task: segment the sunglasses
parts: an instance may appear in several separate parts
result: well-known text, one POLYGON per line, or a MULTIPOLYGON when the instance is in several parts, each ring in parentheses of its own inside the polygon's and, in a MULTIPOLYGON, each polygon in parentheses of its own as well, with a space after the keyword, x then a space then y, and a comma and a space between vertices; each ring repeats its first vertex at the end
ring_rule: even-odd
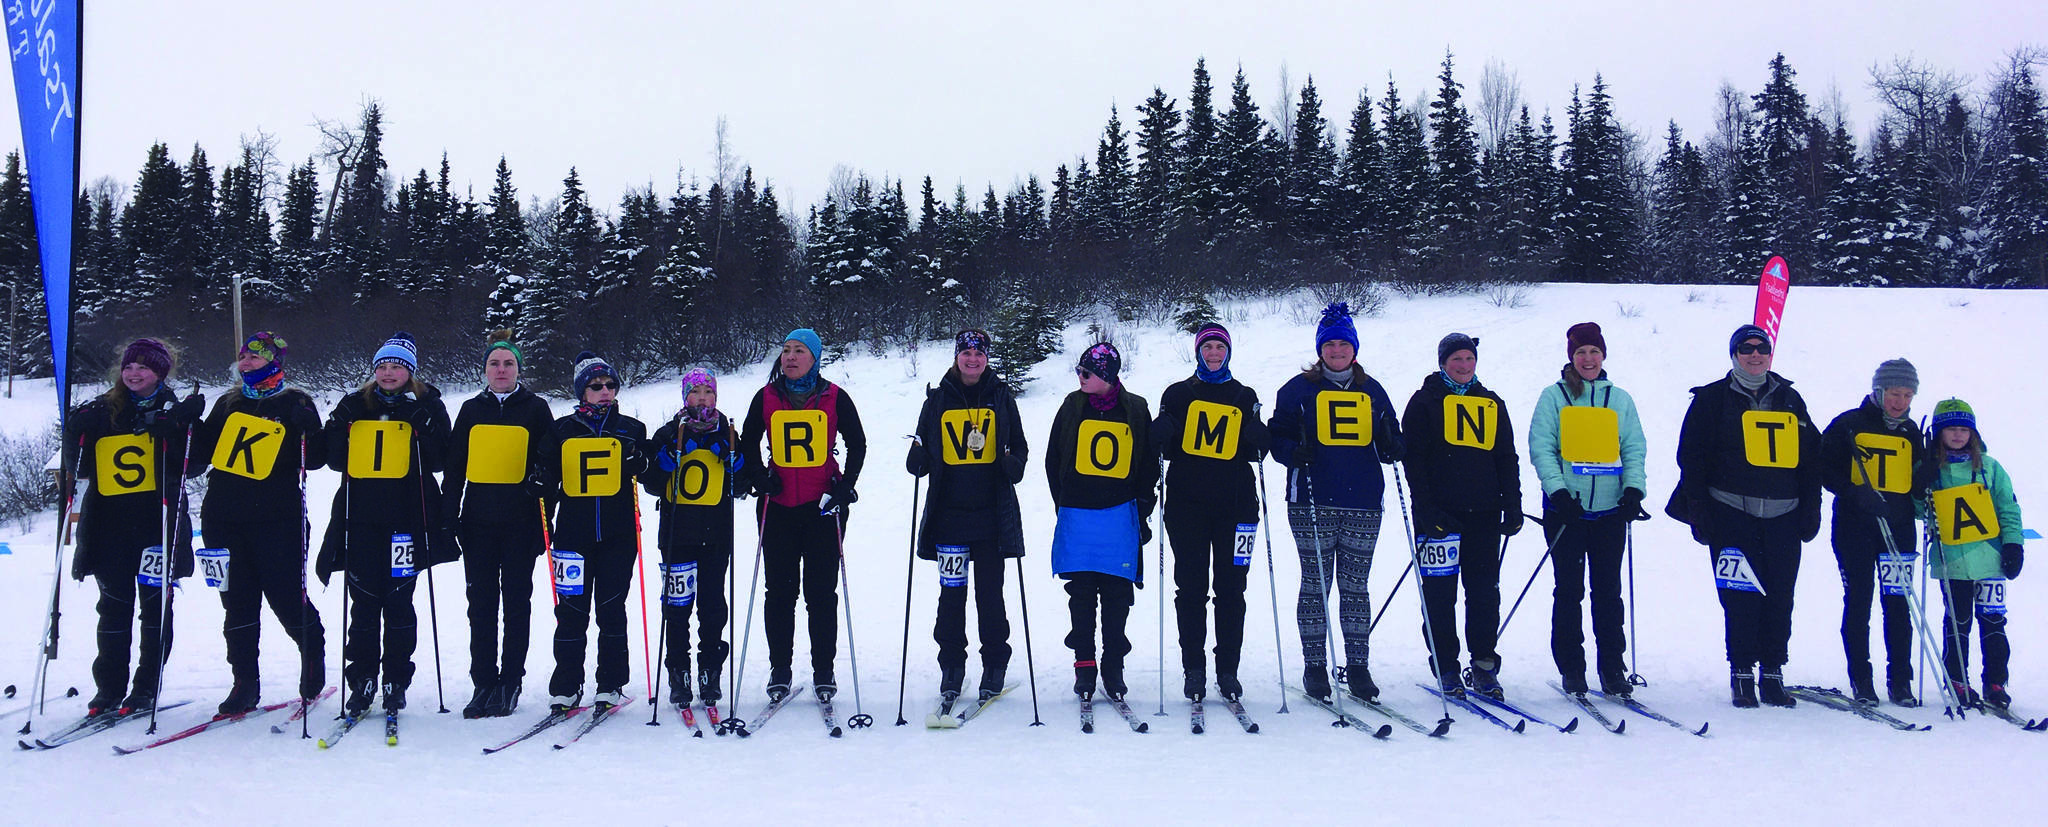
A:
POLYGON ((1736 349, 1737 353, 1743 355, 1758 354, 1769 355, 1773 352, 1771 345, 1767 343, 1752 343, 1746 342, 1739 345, 1736 349))
POLYGON ((1078 376, 1083 380, 1095 378, 1096 374, 1085 368, 1077 368, 1076 371, 1078 376))
POLYGON ((593 382, 586 386, 588 390, 617 390, 622 387, 620 383, 613 381, 598 381, 593 382))

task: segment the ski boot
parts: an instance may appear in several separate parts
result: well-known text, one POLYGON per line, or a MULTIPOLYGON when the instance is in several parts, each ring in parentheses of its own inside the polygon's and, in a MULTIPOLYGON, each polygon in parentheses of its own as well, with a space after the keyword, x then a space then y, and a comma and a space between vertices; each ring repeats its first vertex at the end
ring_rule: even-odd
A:
POLYGON ((1470 669, 1467 677, 1470 691, 1477 694, 1497 700, 1504 700, 1504 690, 1498 679, 1496 670, 1486 668, 1476 663, 1470 669))
POLYGON ((471 699, 461 710, 461 714, 464 719, 480 719, 486 717, 496 691, 496 684, 484 683, 476 686, 471 699))
POLYGON ((1851 696, 1856 703, 1866 706, 1875 706, 1880 702, 1872 679, 1868 677, 1857 677, 1851 679, 1851 696))
POLYGON ((1560 685, 1566 693, 1576 696, 1584 696, 1589 690, 1589 685, 1583 673, 1573 673, 1560 676, 1560 685))
POLYGON ((1747 666, 1731 667, 1731 689, 1733 705, 1738 708, 1755 708, 1759 705, 1757 681, 1753 669, 1747 666))
POLYGON ((581 705, 582 693, 580 688, 572 692, 549 696, 549 708, 551 714, 561 715, 581 705))
POLYGON ((722 699, 719 670, 707 668, 698 674, 698 697, 707 704, 716 703, 722 699))
POLYGON ((830 702, 836 695, 836 681, 833 673, 829 669, 824 671, 814 671, 813 691, 820 702, 830 702))
POLYGON ((1303 677, 1303 693, 1324 703, 1330 703, 1332 696, 1331 684, 1328 666, 1322 663, 1310 663, 1305 665, 1303 677))
POLYGON ((1914 692, 1909 681, 1888 681, 1887 688, 1888 699, 1894 704, 1901 707, 1912 708, 1920 706, 1920 701, 1914 692))
POLYGON ((1098 663, 1093 660, 1077 660, 1074 665, 1075 673, 1074 693, 1083 698, 1092 697, 1097 685, 1098 673, 1098 663))
POLYGON ((257 706, 259 699, 258 685, 254 682, 236 681, 226 699, 219 706, 216 718, 224 718, 253 711, 257 706))
POLYGON ((791 690, 792 673, 790 668, 786 666, 774 666, 772 664, 766 690, 771 702, 777 702, 788 696, 791 690))
POLYGON ((1617 672, 1604 672, 1599 675, 1600 691, 1604 694, 1618 698, 1628 698, 1632 695, 1633 687, 1625 673, 1617 672))
POLYGON ((102 714, 119 711, 120 699, 118 694, 101 692, 95 695, 87 704, 87 715, 92 718, 102 714))
POLYGON ((608 689, 600 688, 593 698, 593 706, 594 714, 601 715, 609 709, 624 705, 628 700, 621 688, 612 688, 608 689))
POLYGON ((360 717, 370 709, 377 689, 374 679, 365 679, 350 683, 344 703, 344 713, 350 717, 360 717))
POLYGON ((140 712, 152 710, 155 706, 157 701, 156 692, 138 687, 132 691, 121 703, 121 708, 124 713, 140 712))
POLYGON ((1465 687, 1459 675, 1454 671, 1447 671, 1439 677, 1439 691, 1448 698, 1454 700, 1464 699, 1465 694, 1465 687))
POLYGON ((1364 663, 1354 663, 1346 667, 1344 676, 1348 694, 1359 702, 1371 704, 1376 702, 1380 691, 1371 678, 1369 667, 1364 663))
POLYGON ((691 679, 687 670, 671 670, 671 677, 668 701, 673 706, 679 709, 687 709, 694 701, 691 686, 691 679))
POLYGON ((1986 683, 1981 696, 1984 704, 2000 709, 2009 709, 2011 705, 2011 697, 2003 685, 1986 683))
POLYGON ((978 702, 986 703, 995 696, 1003 691, 1004 683, 1006 676, 1006 664, 984 664, 978 694, 978 702))
POLYGON ((1103 661, 1099 666, 1104 693, 1113 700, 1121 700, 1127 693, 1128 688, 1124 678, 1123 666, 1121 662, 1113 662, 1103 661))
POLYGON ((1758 694, 1762 703, 1778 707, 1790 708, 1796 706, 1796 700, 1787 693, 1780 667, 1763 667, 1758 680, 1758 694))
POLYGON ((501 681, 495 690, 489 707, 486 712, 487 717, 506 717, 511 715, 516 709, 518 701, 522 693, 522 684, 518 681, 501 681))
POLYGON ((1216 682, 1219 696, 1227 701, 1237 701, 1242 697, 1243 691, 1242 685, 1235 673, 1219 671, 1216 682))
POLYGON ((405 694, 407 686, 391 683, 385 683, 382 688, 383 699, 382 708, 388 713, 395 713, 406 708, 406 701, 405 694))
POLYGON ((1202 673, 1192 671, 1184 673, 1184 696, 1191 701, 1200 701, 1205 697, 1206 687, 1206 678, 1202 673))

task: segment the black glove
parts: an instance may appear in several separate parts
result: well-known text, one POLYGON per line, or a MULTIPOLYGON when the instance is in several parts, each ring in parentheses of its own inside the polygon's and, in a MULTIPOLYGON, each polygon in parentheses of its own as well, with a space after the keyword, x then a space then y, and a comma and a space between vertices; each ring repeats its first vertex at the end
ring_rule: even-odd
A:
POLYGON ((522 483, 522 490, 525 495, 537 499, 541 499, 546 497, 553 486, 536 474, 530 474, 522 483))
POLYGON ((1405 444, 1396 431, 1396 420, 1390 415, 1380 417, 1376 427, 1374 442, 1378 449, 1382 464, 1397 464, 1405 459, 1405 444))
POLYGON ((1863 486, 1852 487, 1844 496, 1848 499, 1848 504, 1858 511, 1868 514, 1881 516, 1885 514, 1887 509, 1886 501, 1881 493, 1871 488, 1863 486))
POLYGON ((195 392, 170 407, 170 416, 173 422, 182 427, 188 427, 200 420, 204 416, 205 398, 202 394, 195 392))
POLYGON ((1149 520, 1145 521, 1141 521, 1139 526, 1140 542, 1141 547, 1150 544, 1153 538, 1153 534, 1149 520))
POLYGON ((1711 547, 1714 533, 1711 529, 1711 523, 1707 516, 1708 508, 1703 501, 1689 501, 1687 512, 1691 534, 1695 541, 1711 547))
POLYGON ((1643 508, 1642 503, 1646 496, 1644 492, 1634 487, 1626 487, 1619 500, 1618 509, 1623 518, 1630 521, 1646 521, 1651 518, 1647 511, 1643 508))
POLYGON ((424 431, 433 417, 434 413, 432 407, 415 401, 403 411, 403 419, 415 428, 424 431))
POLYGON ((1577 520, 1585 514, 1584 508, 1574 499, 1568 490, 1561 489, 1549 496, 1547 501, 1551 510, 1555 513, 1556 517, 1566 521, 1577 520))
POLYGON ((1821 523, 1821 510, 1817 502, 1809 506, 1802 505, 1799 512, 1802 522, 1801 532, 1802 542, 1812 542, 1818 534, 1821 523))
POLYGON ((1306 469, 1313 465, 1315 454, 1314 444, 1304 441, 1296 444, 1291 456, 1293 468, 1306 469))
POLYGON ((858 501, 858 495, 854 488, 853 479, 846 477, 841 477, 832 483, 826 494, 828 499, 826 505, 828 509, 836 509, 853 504, 858 501))
POLYGON ((998 457, 998 463, 1006 478, 1011 481, 1013 485, 1021 481, 1027 469, 1025 459, 1005 449, 998 457))
POLYGON ((2020 574, 2023 563, 2023 546, 2015 542, 2002 545, 2000 557, 2001 572, 2007 580, 2016 579, 2020 574))
POLYGON ((755 495, 763 498, 772 497, 781 493, 783 489, 783 484, 779 477, 771 468, 761 467, 756 472, 753 482, 753 491, 755 495))
POLYGON ((1461 525, 1446 512, 1436 508, 1418 508, 1416 512, 1416 530, 1430 537, 1442 538, 1454 533, 1459 533, 1461 525))
POLYGON ((287 414, 287 425, 303 434, 308 434, 320 431, 323 426, 322 421, 317 413, 310 407, 297 407, 287 414))
POLYGON ((1502 510, 1502 518, 1500 524, 1500 532, 1504 538, 1516 535, 1523 529, 1525 522, 1524 516, 1518 507, 1512 507, 1502 510))

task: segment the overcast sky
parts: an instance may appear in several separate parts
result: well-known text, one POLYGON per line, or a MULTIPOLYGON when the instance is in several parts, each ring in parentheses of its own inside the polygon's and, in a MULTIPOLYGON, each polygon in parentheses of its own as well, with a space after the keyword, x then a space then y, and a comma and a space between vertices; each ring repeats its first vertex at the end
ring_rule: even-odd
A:
MULTIPOLYGON (((1868 90, 1869 67, 1904 54, 1981 79, 2014 46, 2048 43, 2048 4, 2037 0, 1721 0, 1717 2, 1251 2, 872 0, 857 2, 558 2, 210 0, 201 4, 88 0, 83 114, 85 179, 110 175, 131 186, 151 141, 166 141, 182 164, 196 141, 218 167, 236 156, 240 135, 274 134, 286 163, 298 163, 318 148, 317 120, 355 120, 365 99, 382 101, 392 173, 407 177, 449 153, 456 185, 486 195, 498 156, 507 157, 523 196, 553 197, 574 164, 600 209, 611 209, 628 186, 673 192, 678 174, 709 177, 716 118, 728 118, 731 147, 798 212, 822 195, 835 165, 904 180, 912 198, 922 176, 978 194, 1091 153, 1112 105, 1134 126, 1132 109, 1160 85, 1184 108, 1194 59, 1207 57, 1223 111, 1231 75, 1241 65, 1263 110, 1277 101, 1283 67, 1296 86, 1312 74, 1339 129, 1362 88, 1379 98, 1391 73, 1407 99, 1431 91, 1446 47, 1472 99, 1485 62, 1498 58, 1518 74, 1525 100, 1562 118, 1572 88, 1604 72, 1625 122, 1656 137, 1671 118, 1696 139, 1709 125, 1716 90, 1724 80, 1754 92, 1774 52, 1784 51, 1816 103, 1837 86, 1860 135, 1878 107, 1868 90)), ((20 146, 14 107, 0 115, 0 147, 20 146)))

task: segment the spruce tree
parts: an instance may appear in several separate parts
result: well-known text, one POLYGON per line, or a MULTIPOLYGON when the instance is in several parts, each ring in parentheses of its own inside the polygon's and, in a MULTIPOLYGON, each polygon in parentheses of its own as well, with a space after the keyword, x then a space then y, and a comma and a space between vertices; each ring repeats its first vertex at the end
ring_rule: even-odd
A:
POLYGON ((1153 93, 1140 108, 1136 135, 1137 165, 1131 188, 1131 222, 1135 232, 1148 241, 1157 241, 1163 234, 1173 206, 1174 192, 1181 169, 1177 131, 1182 119, 1172 99, 1156 86, 1153 93))
POLYGON ((1330 250, 1333 240, 1341 234, 1340 214, 1344 201, 1336 167, 1338 162, 1333 139, 1321 111, 1321 104, 1313 76, 1309 76, 1299 94, 1295 115, 1293 143, 1290 147, 1283 190, 1287 234, 1298 244, 1297 258, 1318 257, 1330 250))
POLYGON ((1429 106, 1432 168, 1422 236, 1421 263, 1432 281, 1444 283, 1465 282, 1484 277, 1476 252, 1480 238, 1480 201, 1482 186, 1471 116, 1462 103, 1461 85, 1454 80, 1452 56, 1447 52, 1441 65, 1439 93, 1429 106))
POLYGON ((2007 150, 1992 166, 1985 204, 1984 225, 1989 232, 1979 284, 2040 287, 2048 285, 2048 121, 2044 121, 2041 96, 2032 76, 2031 66, 2022 64, 1998 95, 1998 118, 2007 130, 2007 150))

